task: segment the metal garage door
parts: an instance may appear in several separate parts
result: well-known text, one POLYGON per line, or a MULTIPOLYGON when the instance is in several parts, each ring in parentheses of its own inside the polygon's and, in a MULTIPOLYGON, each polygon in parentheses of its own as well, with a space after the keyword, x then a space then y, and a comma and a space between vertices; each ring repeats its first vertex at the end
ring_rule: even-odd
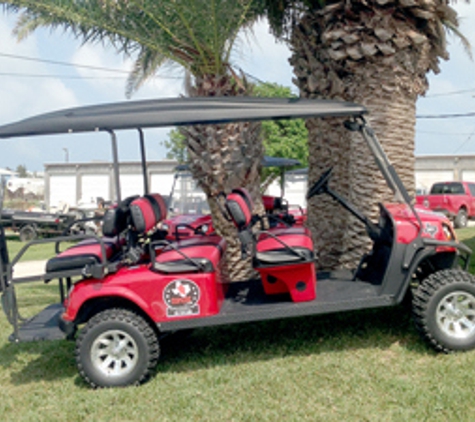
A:
POLYGON ((84 203, 96 203, 97 198, 100 197, 107 201, 111 199, 109 189, 109 175, 83 175, 81 178, 81 196, 80 200, 84 203))
POLYGON ((416 171, 415 177, 416 187, 418 189, 423 189, 428 192, 433 184, 439 182, 450 181, 454 181, 454 175, 453 171, 416 171))
POLYGON ((462 172, 462 180, 466 181, 475 182, 475 171, 471 171, 465 170, 463 171, 462 172))
POLYGON ((158 174, 156 173, 151 175, 151 182, 150 191, 153 193, 158 193, 164 196, 169 195, 173 184, 174 178, 174 174, 170 173, 166 174, 158 174))
POLYGON ((130 196, 137 195, 143 195, 144 191, 143 184, 143 178, 141 174, 120 174, 121 195, 122 199, 130 196))
POLYGON ((59 176, 50 176, 49 181, 49 207, 61 207, 65 204, 72 206, 76 205, 76 175, 66 176, 63 175, 59 176))

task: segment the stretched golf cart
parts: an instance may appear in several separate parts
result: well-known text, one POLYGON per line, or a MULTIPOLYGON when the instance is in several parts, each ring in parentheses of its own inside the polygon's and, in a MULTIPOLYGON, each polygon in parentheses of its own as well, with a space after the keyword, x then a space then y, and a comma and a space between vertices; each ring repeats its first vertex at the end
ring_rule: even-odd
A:
MULTIPOLYGON (((162 227, 168 231, 167 240, 178 240, 204 234, 208 235, 214 232, 214 228, 208 204, 204 193, 193 179, 187 164, 181 164, 175 167, 175 176, 167 202, 170 214, 162 223, 162 227)), ((303 225, 306 217, 305 212, 300 206, 290 206, 284 197, 284 177, 286 169, 301 165, 300 161, 296 159, 278 157, 264 156, 262 167, 274 167, 280 170, 280 196, 264 195, 262 197, 265 210, 272 225, 303 225)))
MULTIPOLYGON (((434 213, 417 211, 371 129, 364 120, 365 108, 356 104, 335 101, 240 98, 185 98, 179 99, 132 102, 76 108, 42 115, 0 127, 0 139, 47 134, 98 131, 111 136, 118 206, 106 212, 103 223, 104 237, 90 236, 73 247, 59 253, 48 261, 45 274, 34 277, 15 277, 14 266, 28 247, 46 240, 29 242, 10 262, 3 230, 0 226, 0 278, 4 311, 13 326, 11 340, 15 342, 63 338, 76 340, 76 357, 79 373, 91 386, 110 387, 142 383, 149 377, 159 358, 159 343, 167 333, 194 328, 399 305, 412 286, 416 286, 413 303, 415 321, 423 337, 438 351, 465 350, 475 348, 475 279, 458 267, 461 262, 467 268, 471 251, 457 240, 448 220, 434 213), (221 270, 226 242, 217 235, 199 236, 179 241, 166 241, 166 231, 157 228, 166 217, 167 205, 160 195, 147 192, 146 159, 143 152, 144 190, 133 197, 122 199, 120 193, 116 131, 123 129, 136 129, 144 152, 144 129, 154 127, 288 118, 341 117, 347 129, 360 132, 366 141, 382 174, 400 203, 381 205, 379 222, 372 222, 330 187, 331 170, 326 171, 309 190, 307 197, 324 194, 331 196, 365 225, 374 247, 353 271, 317 272, 310 232, 304 227, 277 227, 261 231, 250 228, 256 221, 252 214, 252 202, 246 190, 237 186, 233 191, 224 193, 223 211, 235 225, 245 253, 253 255, 253 265, 260 275, 260 279, 233 283, 225 279, 221 270), (61 301, 51 305, 31 319, 22 320, 17 305, 15 288, 17 284, 34 280, 59 281, 61 301)), ((68 238, 55 239, 60 243, 68 238)), ((84 239, 84 235, 72 238, 84 239)))

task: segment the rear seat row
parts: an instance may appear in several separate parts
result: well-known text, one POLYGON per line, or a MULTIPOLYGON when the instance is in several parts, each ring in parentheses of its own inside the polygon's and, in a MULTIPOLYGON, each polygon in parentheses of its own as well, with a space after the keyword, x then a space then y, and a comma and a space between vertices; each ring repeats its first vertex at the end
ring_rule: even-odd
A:
MULTIPOLYGON (((96 274, 93 267, 104 268, 106 273, 112 271, 118 267, 118 263, 122 262, 130 251, 142 250, 142 257, 149 256, 149 247, 153 247, 155 241, 159 241, 161 252, 155 260, 151 268, 156 271, 165 273, 194 272, 198 271, 211 272, 216 269, 225 250, 225 241, 218 236, 209 236, 205 238, 196 238, 171 243, 164 240, 165 235, 156 230, 158 224, 166 218, 167 212, 167 206, 162 196, 157 193, 140 197, 136 196, 125 199, 117 207, 108 209, 104 216, 102 229, 104 237, 100 239, 87 239, 68 249, 48 261, 46 267, 46 271, 52 278, 64 272, 80 275, 91 275, 96 274)), ((155 257, 153 250, 151 255, 155 257)))
MULTIPOLYGON (((143 262, 152 259, 152 270, 166 274, 193 272, 212 272, 216 270, 225 251, 225 240, 218 236, 198 236, 190 239, 174 242, 165 241, 165 233, 158 231, 157 225, 167 217, 167 205, 160 194, 152 194, 140 197, 136 196, 125 199, 117 207, 107 210, 103 220, 103 238, 85 240, 59 254, 47 262, 46 271, 52 278, 64 272, 94 276, 114 271, 122 264, 143 262), (136 260, 127 260, 134 252, 136 260), (93 272, 94 268, 102 269, 102 272, 93 272)), ((241 236, 248 233, 247 240, 252 243, 254 263, 254 267, 258 268, 300 263, 309 263, 314 261, 312 240, 308 229, 301 227, 275 228, 261 232, 255 241, 249 230, 252 220, 252 200, 245 189, 236 189, 226 197, 226 208, 241 236)), ((243 236, 242 241, 247 241, 243 236)))

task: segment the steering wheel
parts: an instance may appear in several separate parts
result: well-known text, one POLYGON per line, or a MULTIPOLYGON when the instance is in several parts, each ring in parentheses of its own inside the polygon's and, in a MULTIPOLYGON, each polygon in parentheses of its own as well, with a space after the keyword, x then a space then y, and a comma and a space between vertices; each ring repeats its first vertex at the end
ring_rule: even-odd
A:
POLYGON ((326 187, 330 178, 333 168, 334 167, 331 167, 325 171, 320 177, 316 183, 309 189, 306 196, 307 200, 316 195, 320 195, 320 194, 324 193, 326 187))

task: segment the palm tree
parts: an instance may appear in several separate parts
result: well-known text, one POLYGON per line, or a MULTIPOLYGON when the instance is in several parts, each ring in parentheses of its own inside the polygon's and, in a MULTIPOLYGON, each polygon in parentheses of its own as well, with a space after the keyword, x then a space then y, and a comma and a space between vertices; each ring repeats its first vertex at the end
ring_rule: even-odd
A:
MULTIPOLYGON (((0 1, 7 10, 21 13, 14 32, 20 40, 40 27, 60 28, 85 42, 98 42, 109 43, 116 51, 127 55, 136 54, 134 66, 128 79, 126 92, 128 97, 161 67, 169 64, 183 68, 188 76, 187 92, 191 96, 246 96, 249 90, 245 81, 232 68, 230 58, 241 28, 248 28, 257 17, 252 0, 87 0, 80 1, 35 0, 0 1)), ((211 127, 195 127, 185 130, 191 171, 207 195, 216 229, 228 240, 228 256, 240 262, 239 246, 234 227, 224 219, 216 202, 217 195, 221 192, 227 192, 238 186, 246 187, 250 192, 256 204, 255 212, 262 213, 263 207, 259 192, 260 166, 263 150, 258 123, 235 123, 218 125, 211 127)), ((249 273, 250 265, 232 262, 230 277, 237 278, 239 272, 249 273)))
MULTIPOLYGON (((302 97, 315 98, 321 97, 341 99, 363 103, 370 111, 369 120, 410 194, 414 194, 414 162, 415 106, 417 98, 425 93, 428 87, 426 75, 430 71, 438 73, 439 59, 449 59, 446 47, 446 30, 458 33, 457 15, 446 0, 373 0, 366 1, 321 0, 262 0, 262 4, 276 34, 287 39, 292 52, 290 62, 294 69, 295 81, 302 97)), ((324 169, 334 167, 332 183, 338 191, 358 206, 364 213, 376 217, 377 203, 390 199, 390 195, 378 173, 367 148, 360 139, 342 129, 341 121, 329 120, 323 122, 309 120, 307 124, 309 131, 309 180, 316 180, 324 169)), ((308 223, 312 230, 321 266, 329 268, 340 266, 354 267, 362 253, 368 246, 364 230, 360 223, 346 214, 331 199, 319 197, 310 202, 308 223)))

